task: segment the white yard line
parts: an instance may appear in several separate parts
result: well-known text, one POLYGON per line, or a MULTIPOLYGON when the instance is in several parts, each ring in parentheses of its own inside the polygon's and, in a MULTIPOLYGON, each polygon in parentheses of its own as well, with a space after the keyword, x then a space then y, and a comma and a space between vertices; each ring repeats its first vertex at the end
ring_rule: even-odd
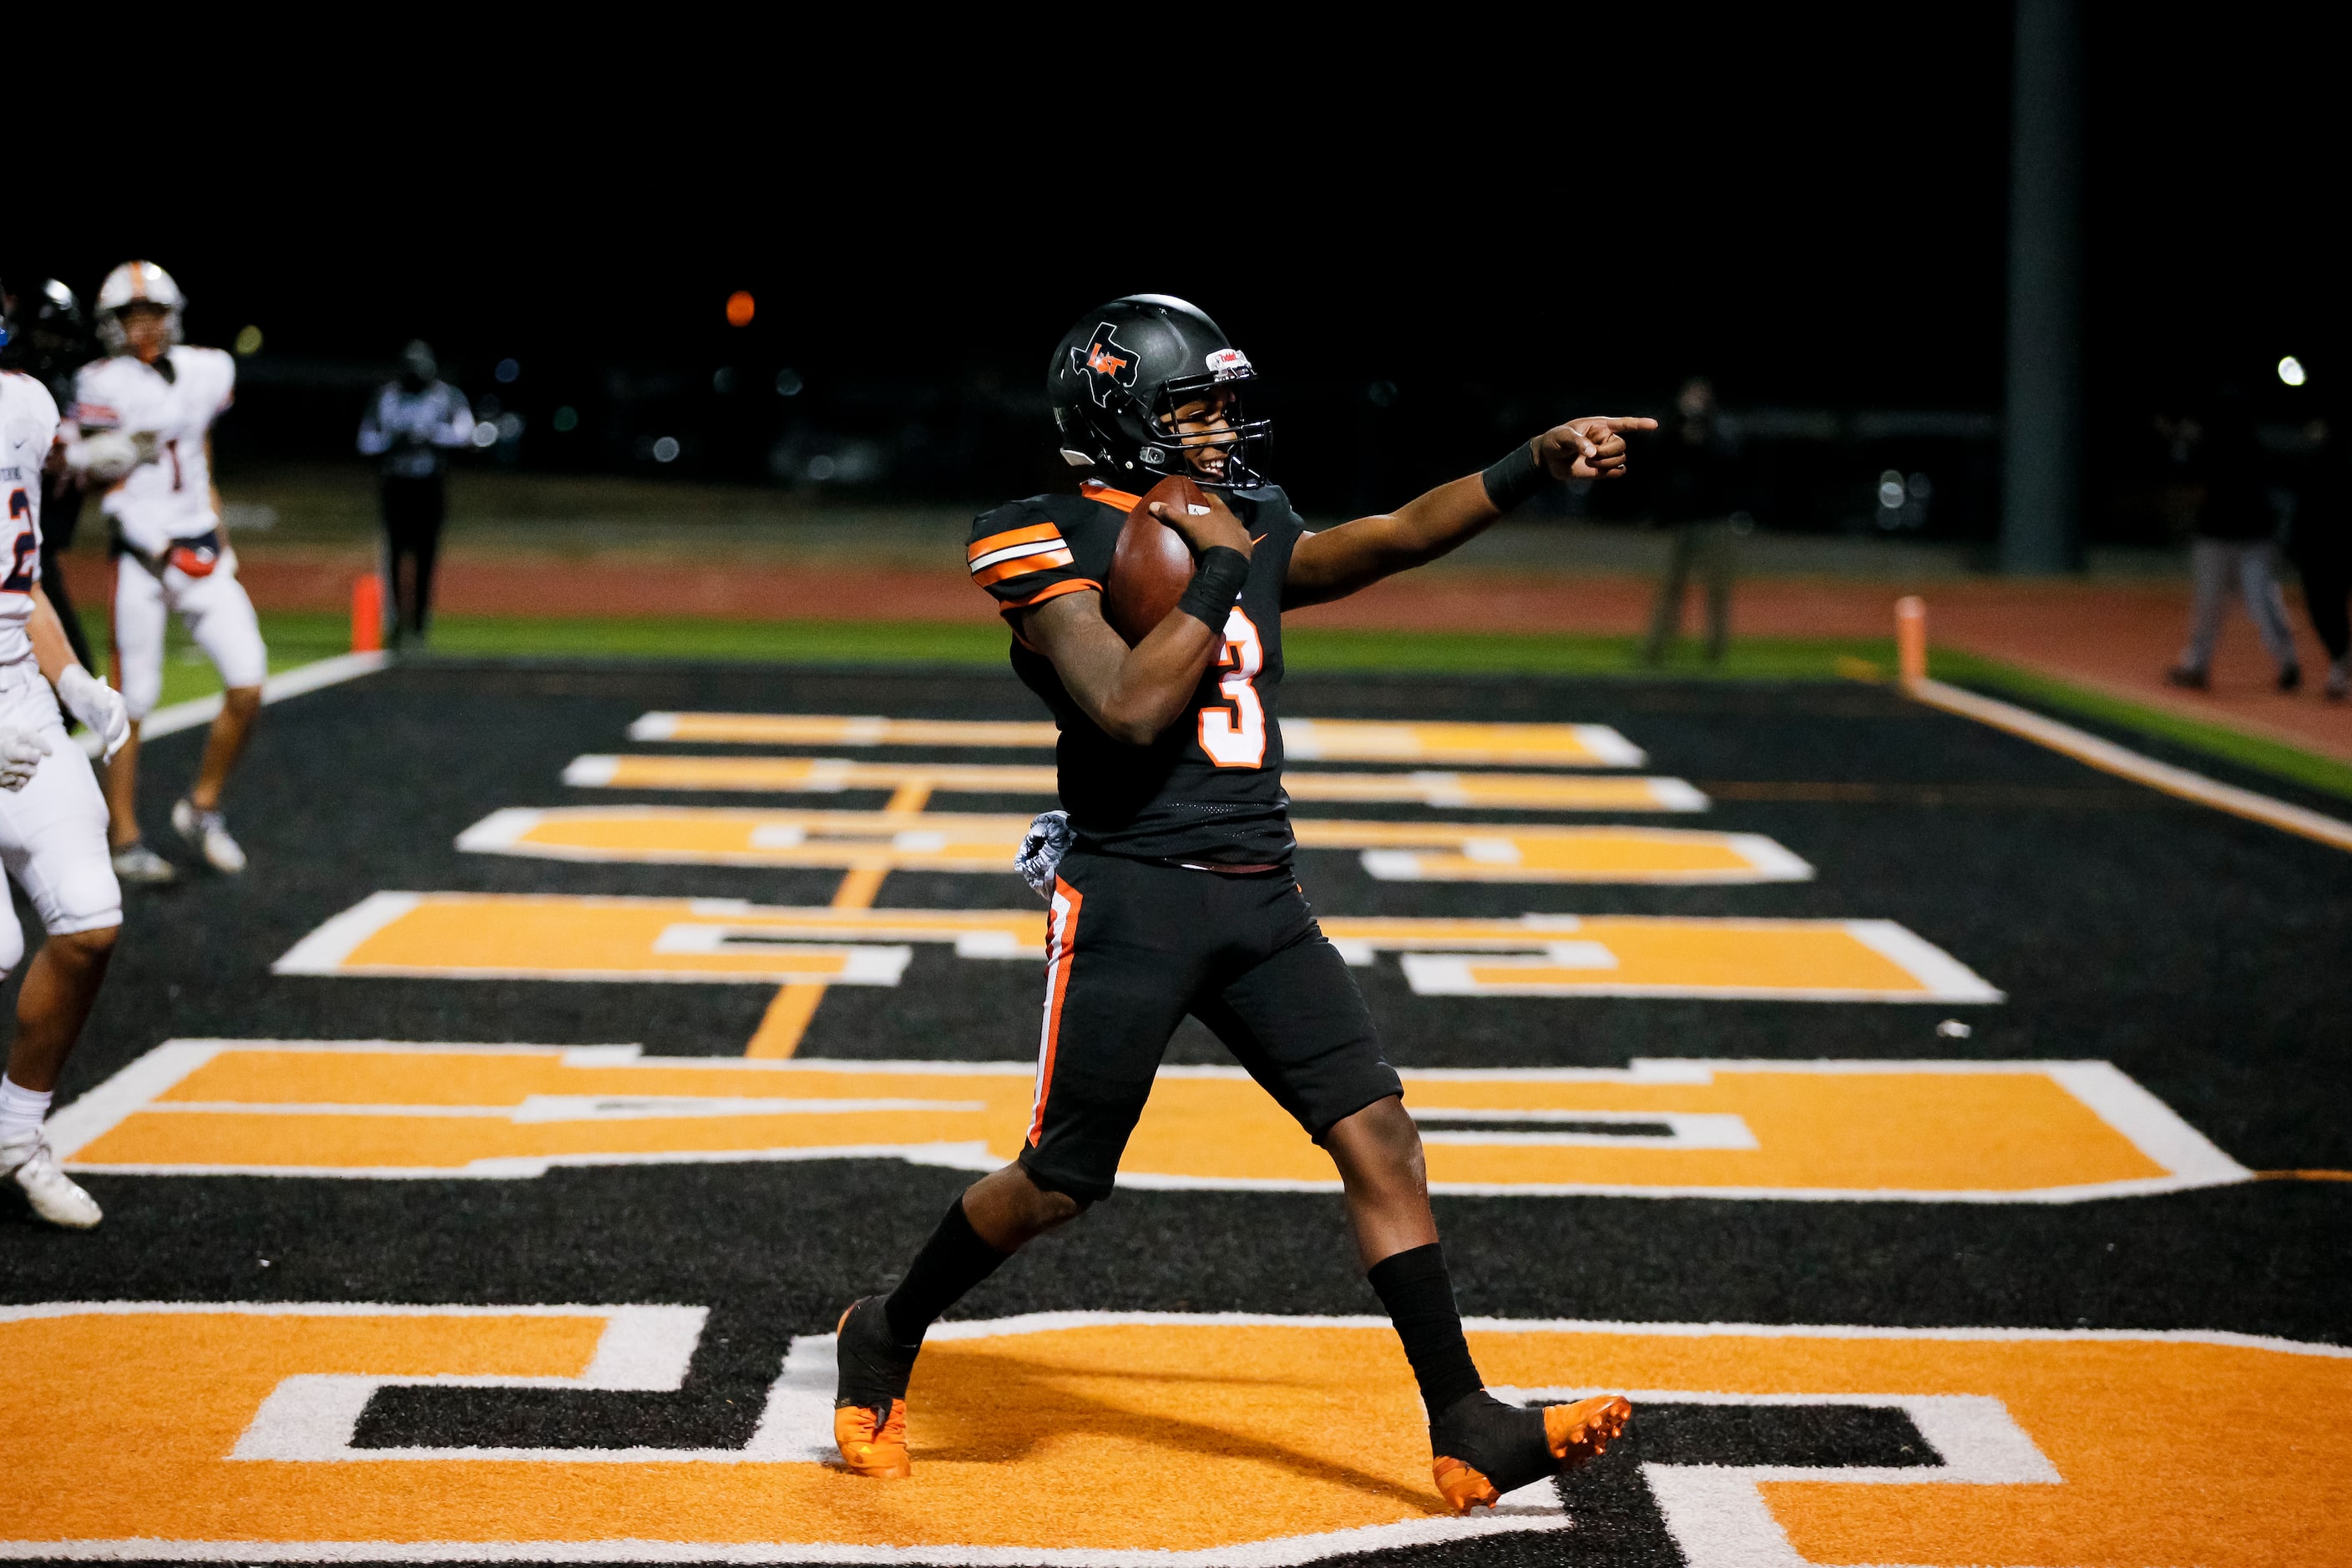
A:
MULTIPOLYGON (((386 666, 387 656, 380 651, 337 656, 291 668, 268 678, 261 688, 264 705, 374 673, 386 666)), ((140 727, 142 742, 211 723, 221 709, 222 697, 217 694, 163 707, 150 713, 140 727)), ((77 738, 84 752, 96 758, 99 747, 96 736, 87 731, 77 738)))
POLYGON ((1972 719, 2042 745, 2094 767, 2165 793, 2352 852, 2352 824, 2147 757, 2110 742, 2018 706, 1929 679, 1907 685, 1908 694, 1927 704, 1972 719))

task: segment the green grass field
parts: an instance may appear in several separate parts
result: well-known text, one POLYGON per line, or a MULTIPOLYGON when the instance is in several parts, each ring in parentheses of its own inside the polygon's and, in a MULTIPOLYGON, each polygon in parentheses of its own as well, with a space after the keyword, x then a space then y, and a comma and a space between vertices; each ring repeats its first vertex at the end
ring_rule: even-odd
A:
MULTIPOLYGON (((432 651, 453 657, 664 658, 815 664, 996 664, 1004 658, 1004 633, 991 625, 922 622, 749 622, 671 618, 562 619, 454 616, 436 621, 432 651)), ((1285 654, 1294 669, 1633 677, 1643 675, 1633 637, 1379 632, 1297 626, 1286 629, 1285 654)), ((2051 710, 2149 735, 2328 794, 2352 800, 2352 766, 2271 740, 2141 707, 1993 660, 1946 650, 1932 656, 1934 675, 2051 710)), ((1673 649, 1664 671, 1679 677, 1732 679, 1887 679, 1895 668, 1892 640, 1755 639, 1734 643, 1722 665, 1706 664, 1695 642, 1673 649)), ((278 612, 261 616, 274 672, 347 651, 348 622, 339 614, 278 612)), ((188 700, 218 690, 215 672, 174 621, 167 654, 164 702, 188 700)), ((103 617, 87 619, 96 647, 105 646, 103 617)))

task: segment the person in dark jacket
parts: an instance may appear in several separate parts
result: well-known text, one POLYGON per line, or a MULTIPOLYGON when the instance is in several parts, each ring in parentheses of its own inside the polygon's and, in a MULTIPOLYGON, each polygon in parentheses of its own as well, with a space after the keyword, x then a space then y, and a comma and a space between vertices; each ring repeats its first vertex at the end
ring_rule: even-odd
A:
POLYGON ((2327 433, 2299 498, 2290 551, 2299 573, 2308 617, 2331 658, 2324 689, 2327 700, 2343 701, 2352 695, 2352 420, 2340 416, 2328 421, 2327 433))
POLYGON ((471 446, 476 424, 464 393, 440 379, 431 346, 420 341, 406 345, 400 378, 383 386, 366 408, 357 440, 361 453, 382 458, 381 493, 384 533, 383 569, 387 598, 394 610, 389 642, 422 641, 427 623, 438 542, 446 514, 446 451, 471 446), (404 561, 412 566, 411 584, 404 593, 402 571, 404 561))
POLYGON ((2201 488, 2191 552, 2194 597, 2189 640, 2167 678, 2174 686, 2206 689, 2229 587, 2234 579, 2264 646, 2277 664, 2277 689, 2290 692, 2300 687, 2301 674, 2278 576, 2277 526, 2267 481, 2270 465, 2259 441, 2252 401, 2240 388, 2225 388, 2212 404, 2205 420, 2183 422, 2176 428, 2190 441, 2189 478, 2201 488))
POLYGON ((1677 416, 1646 452, 1662 472, 1655 513, 1658 521, 1673 530, 1669 558, 1643 650, 1643 663, 1658 665, 1679 631, 1686 584, 1695 574, 1705 586, 1706 596, 1706 658, 1719 663, 1727 642, 1729 604, 1737 566, 1737 541, 1744 518, 1735 522, 1734 445, 1718 414, 1711 381, 1696 375, 1685 383, 1677 397, 1677 416))

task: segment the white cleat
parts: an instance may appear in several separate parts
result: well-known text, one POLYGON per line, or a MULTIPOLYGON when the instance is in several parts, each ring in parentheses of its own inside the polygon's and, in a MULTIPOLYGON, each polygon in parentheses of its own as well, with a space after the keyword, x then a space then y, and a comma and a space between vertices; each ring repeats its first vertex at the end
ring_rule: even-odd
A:
POLYGON ((113 871, 121 882, 136 885, 159 886, 177 881, 179 873, 176 868, 141 841, 112 851, 110 858, 113 871))
POLYGON ((236 874, 246 868, 247 857, 226 827, 225 816, 219 810, 201 811, 184 797, 175 803, 172 814, 173 825, 183 839, 198 851, 214 868, 223 873, 236 874))
POLYGON ((103 1212, 92 1197, 61 1171, 43 1132, 37 1130, 0 1143, 0 1173, 8 1173, 24 1192, 35 1213, 53 1225, 84 1230, 98 1226, 103 1212))

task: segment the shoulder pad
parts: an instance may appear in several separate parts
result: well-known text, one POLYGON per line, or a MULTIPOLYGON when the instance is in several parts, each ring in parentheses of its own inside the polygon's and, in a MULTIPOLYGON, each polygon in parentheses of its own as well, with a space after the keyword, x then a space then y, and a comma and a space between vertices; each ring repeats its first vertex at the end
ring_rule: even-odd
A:
POLYGON ((1025 607, 1063 593, 1100 586, 1079 562, 1101 552, 1107 560, 1108 543, 1096 521, 1106 516, 1099 508, 1076 497, 1039 496, 1006 504, 975 520, 967 552, 967 567, 975 584, 1007 607, 1025 607))
POLYGON ((996 533, 1043 520, 1047 516, 1045 504, 1050 498, 1038 496, 1008 501, 974 518, 968 538, 968 543, 975 543, 996 533))
POLYGON ((1087 479, 1081 484, 1081 494, 1084 499, 1097 505, 1108 507, 1123 516, 1131 511, 1141 500, 1141 493, 1124 490, 1097 479, 1087 479))
POLYGON ((20 372, 10 371, 0 376, 10 399, 24 404, 27 412, 37 419, 45 419, 53 426, 58 420, 58 411, 53 395, 38 378, 20 372))

